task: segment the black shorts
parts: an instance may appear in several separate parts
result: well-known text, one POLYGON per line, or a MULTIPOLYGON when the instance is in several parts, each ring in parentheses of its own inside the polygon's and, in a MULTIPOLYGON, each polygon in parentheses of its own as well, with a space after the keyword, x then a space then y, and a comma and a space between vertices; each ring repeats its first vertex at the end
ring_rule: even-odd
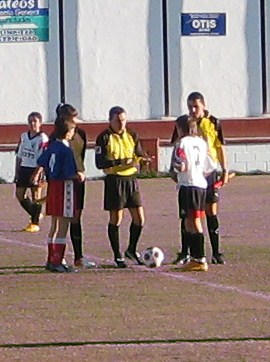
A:
POLYGON ((20 167, 18 171, 18 176, 16 184, 16 187, 28 188, 29 187, 33 187, 36 186, 32 184, 30 180, 35 170, 35 168, 29 167, 20 167))
POLYGON ((186 186, 181 186, 178 195, 179 217, 182 219, 189 217, 197 218, 206 216, 205 215, 206 192, 206 189, 196 187, 186 186))
POLYGON ((111 175, 107 175, 104 180, 105 184, 104 199, 104 210, 119 210, 125 208, 134 208, 142 206, 141 196, 140 194, 139 187, 137 179, 133 176, 127 177, 111 175))
POLYGON ((206 177, 207 183, 206 201, 207 204, 213 204, 218 202, 219 200, 219 193, 218 189, 215 189, 214 186, 215 182, 218 181, 218 177, 217 172, 215 169, 213 172, 206 177))

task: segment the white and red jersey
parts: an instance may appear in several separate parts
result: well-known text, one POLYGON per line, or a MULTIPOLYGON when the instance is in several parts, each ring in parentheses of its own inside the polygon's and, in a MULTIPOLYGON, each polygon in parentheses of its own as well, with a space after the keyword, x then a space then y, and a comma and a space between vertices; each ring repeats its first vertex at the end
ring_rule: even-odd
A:
POLYGON ((213 161, 208 153, 208 148, 207 144, 203 139, 198 136, 184 136, 175 146, 173 152, 173 162, 177 164, 184 162, 186 166, 186 171, 178 173, 178 186, 192 186, 202 188, 207 188, 207 182, 205 176, 211 172, 215 169, 215 162, 213 161))
POLYGON ((20 140, 17 149, 17 157, 21 159, 21 162, 20 166, 23 167, 31 167, 35 168, 37 165, 37 160, 40 156, 48 144, 48 137, 44 132, 40 132, 36 134, 32 137, 30 137, 30 133, 29 131, 21 134, 20 140))

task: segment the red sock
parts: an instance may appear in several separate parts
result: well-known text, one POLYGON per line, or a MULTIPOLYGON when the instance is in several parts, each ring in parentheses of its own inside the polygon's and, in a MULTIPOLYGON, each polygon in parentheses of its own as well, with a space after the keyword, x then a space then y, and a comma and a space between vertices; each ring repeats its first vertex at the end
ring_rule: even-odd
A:
POLYGON ((52 264, 56 265, 60 265, 62 261, 64 254, 66 245, 64 244, 57 244, 53 243, 52 246, 52 250, 51 257, 50 259, 52 264))

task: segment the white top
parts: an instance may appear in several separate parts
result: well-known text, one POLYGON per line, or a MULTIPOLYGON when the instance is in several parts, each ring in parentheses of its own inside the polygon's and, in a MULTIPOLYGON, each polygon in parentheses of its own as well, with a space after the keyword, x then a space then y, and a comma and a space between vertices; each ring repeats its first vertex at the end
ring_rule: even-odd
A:
POLYGON ((21 136, 20 141, 18 145, 17 157, 21 159, 21 163, 20 166, 25 167, 31 167, 35 168, 37 165, 37 160, 47 146, 48 142, 48 136, 43 132, 37 133, 34 137, 30 138, 30 132, 25 132, 21 134, 21 136))
POLYGON ((186 165, 186 171, 178 173, 178 187, 183 186, 192 186, 207 189, 207 182, 205 176, 217 168, 210 155, 208 153, 208 148, 207 144, 203 139, 198 136, 184 136, 175 146, 173 152, 173 163, 179 164, 183 161, 186 165))

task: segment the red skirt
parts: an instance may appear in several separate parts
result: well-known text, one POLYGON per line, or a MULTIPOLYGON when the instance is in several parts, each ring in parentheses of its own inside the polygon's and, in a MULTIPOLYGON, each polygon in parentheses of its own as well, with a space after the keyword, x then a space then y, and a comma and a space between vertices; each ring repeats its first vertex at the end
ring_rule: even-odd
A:
POLYGON ((46 213, 47 215, 72 218, 78 216, 79 211, 77 206, 76 193, 76 183, 72 180, 49 180, 48 185, 47 194, 46 213))

